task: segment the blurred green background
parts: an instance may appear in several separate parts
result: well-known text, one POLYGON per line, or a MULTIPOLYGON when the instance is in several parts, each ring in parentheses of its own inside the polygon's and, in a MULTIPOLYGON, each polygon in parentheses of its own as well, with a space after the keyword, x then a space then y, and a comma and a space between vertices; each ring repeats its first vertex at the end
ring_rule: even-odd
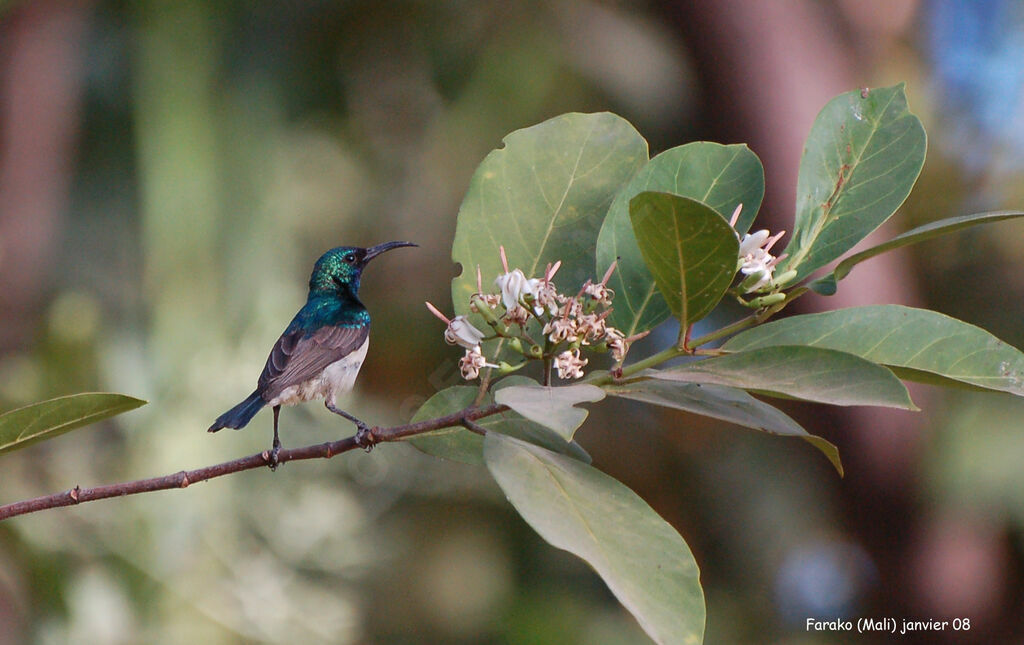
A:
MULTIPOLYGON (((390 255, 367 271, 361 296, 374 315, 374 344, 347 409, 375 424, 400 423, 429 395, 457 381, 457 351, 441 342, 442 329, 421 304, 428 299, 450 310, 450 248, 458 207, 474 168, 506 133, 567 111, 613 110, 636 124, 655 152, 696 139, 749 143, 765 164, 768 188, 760 223, 773 230, 790 227, 801 144, 818 110, 839 91, 903 81, 931 139, 924 175, 886 235, 941 217, 1024 205, 1024 8, 1011 0, 658 1, 152 2, 42 0, 0 3, 0 410, 77 391, 112 390, 144 398, 151 404, 124 417, 1 457, 0 504, 63 489, 175 472, 252 453, 270 445, 270 414, 259 415, 245 432, 204 433, 212 418, 249 393, 273 342, 302 301, 312 261, 330 246, 409 239, 422 247, 390 255)), ((187 488, 51 511, 0 523, 0 643, 643 643, 644 635, 585 564, 544 544, 513 512, 484 469, 433 460, 402 444, 238 475, 187 488)), ((839 445, 847 466, 843 480, 809 447, 678 414, 604 401, 578 436, 598 466, 631 486, 682 533, 700 562, 708 605, 707 643, 876 643, 865 636, 806 632, 807 617, 969 618, 971 632, 932 634, 918 642, 1021 642, 1024 637, 1024 403, 1005 396, 913 389, 921 414, 790 405, 797 420, 839 445)), ((1008 223, 949 238, 859 267, 832 300, 804 298, 809 308, 887 302, 927 306, 979 325, 1022 347, 1024 228, 1008 223)), ((282 414, 284 445, 299 446, 350 433, 320 405, 282 414)))

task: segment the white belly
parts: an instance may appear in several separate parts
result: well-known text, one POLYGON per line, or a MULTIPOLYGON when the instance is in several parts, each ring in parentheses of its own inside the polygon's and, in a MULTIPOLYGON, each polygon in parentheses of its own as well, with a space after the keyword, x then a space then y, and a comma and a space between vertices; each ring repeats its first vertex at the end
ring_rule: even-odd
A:
POLYGON ((327 398, 332 404, 336 404, 336 397, 351 390, 366 355, 369 343, 369 336, 360 347, 360 348, 325 368, 318 376, 301 383, 287 387, 276 397, 267 403, 271 406, 292 405, 310 400, 327 398))

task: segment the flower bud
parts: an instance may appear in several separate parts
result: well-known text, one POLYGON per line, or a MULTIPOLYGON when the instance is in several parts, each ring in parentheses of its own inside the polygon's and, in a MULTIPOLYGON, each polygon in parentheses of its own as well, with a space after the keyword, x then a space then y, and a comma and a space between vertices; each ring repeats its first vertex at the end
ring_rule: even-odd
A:
POLYGON ((523 347, 521 340, 517 337, 513 337, 508 340, 509 347, 514 351, 523 355, 527 355, 523 347))
POLYGON ((748 303, 753 308, 759 308, 766 307, 783 302, 786 298, 786 294, 782 293, 775 293, 755 298, 748 303))
POLYGON ((783 273, 775 278, 774 282, 777 287, 783 287, 794 279, 797 275, 797 270, 792 269, 783 273))
POLYGON ((493 326, 497 325, 498 320, 489 306, 484 296, 480 294, 474 294, 470 300, 471 308, 479 313, 489 325, 493 326))
POLYGON ((749 293, 757 291, 771 284, 771 272, 769 268, 755 267, 742 269, 742 271, 747 277, 740 283, 739 288, 745 293, 749 293))
POLYGON ((505 374, 513 372, 518 370, 525 366, 529 361, 524 361, 519 363, 515 365, 512 365, 502 360, 499 364, 498 369, 500 374, 505 374))

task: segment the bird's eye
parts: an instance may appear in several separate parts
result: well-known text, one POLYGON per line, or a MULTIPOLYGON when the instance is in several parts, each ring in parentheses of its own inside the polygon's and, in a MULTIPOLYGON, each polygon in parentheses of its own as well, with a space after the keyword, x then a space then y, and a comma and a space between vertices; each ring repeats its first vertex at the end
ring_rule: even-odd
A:
POLYGON ((344 257, 344 260, 346 263, 353 264, 355 263, 357 259, 355 254, 349 254, 344 257))

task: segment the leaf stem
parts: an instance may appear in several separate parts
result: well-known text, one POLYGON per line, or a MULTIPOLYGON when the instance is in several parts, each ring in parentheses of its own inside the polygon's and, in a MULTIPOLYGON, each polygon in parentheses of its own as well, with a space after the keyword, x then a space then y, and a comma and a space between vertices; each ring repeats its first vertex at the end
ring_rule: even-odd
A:
POLYGON ((757 314, 754 314, 691 341, 690 346, 696 348, 711 342, 731 335, 749 327, 753 326, 762 322, 759 318, 757 314))
MULTIPOLYGON (((673 345, 647 358, 643 359, 623 368, 616 378, 624 378, 648 368, 653 367, 673 358, 690 353, 673 345)), ((613 378, 611 372, 594 372, 581 382, 599 386, 612 382, 613 378)))

